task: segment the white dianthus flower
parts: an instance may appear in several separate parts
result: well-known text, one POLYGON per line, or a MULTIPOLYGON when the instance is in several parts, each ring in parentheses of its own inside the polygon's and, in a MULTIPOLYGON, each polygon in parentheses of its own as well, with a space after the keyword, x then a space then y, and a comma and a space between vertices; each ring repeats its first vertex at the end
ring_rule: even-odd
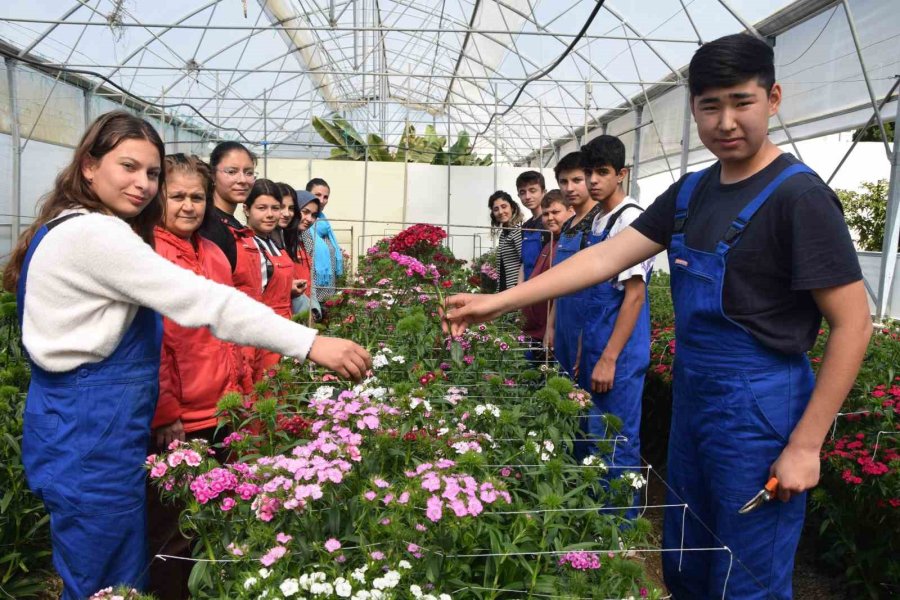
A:
POLYGON ((344 577, 338 577, 334 582, 334 587, 336 595, 340 597, 347 598, 351 596, 352 592, 352 587, 350 583, 344 577))
POLYGON ((641 489, 646 484, 646 480, 641 474, 632 472, 626 472, 623 476, 634 489, 641 489))
POLYGON ((400 560, 398 563, 398 568, 406 569, 407 570, 412 568, 412 565, 406 560, 400 560))
POLYGON ((246 579, 243 584, 244 590, 248 590, 252 587, 258 582, 257 578, 251 576, 246 579))
POLYGON ((263 579, 266 579, 271 575, 271 571, 265 568, 261 568, 258 572, 259 576, 263 579))
POLYGON ((290 578, 292 579, 287 579, 280 584, 279 588, 284 596, 287 598, 299 592, 300 587, 297 579, 290 578))
POLYGON ((384 367, 388 365, 388 360, 386 356, 382 353, 377 353, 372 360, 372 365, 373 369, 379 369, 384 367))
POLYGON ((414 584, 410 586, 410 592, 414 598, 421 598, 423 594, 421 587, 417 585, 414 584))

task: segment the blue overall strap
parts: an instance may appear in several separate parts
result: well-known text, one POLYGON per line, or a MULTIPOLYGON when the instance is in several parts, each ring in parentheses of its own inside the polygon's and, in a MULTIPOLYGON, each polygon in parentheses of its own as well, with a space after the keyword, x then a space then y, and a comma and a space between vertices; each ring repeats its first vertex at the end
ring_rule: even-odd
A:
POLYGON ((16 299, 16 307, 20 331, 23 326, 24 314, 24 307, 26 284, 30 263, 33 255, 43 238, 49 230, 46 225, 40 228, 35 234, 30 243, 24 259, 21 271, 18 280, 16 299))
POLYGON ((688 216, 688 209, 695 190, 700 181, 709 171, 712 167, 700 171, 689 173, 682 184, 676 197, 675 214, 675 221, 673 233, 678 234, 682 232, 688 216))
POLYGON ((722 239, 717 245, 716 253, 722 255, 728 252, 740 239, 744 230, 758 210, 763 206, 775 190, 787 179, 797 174, 804 173, 814 174, 813 170, 803 163, 796 163, 784 169, 752 200, 747 204, 732 223, 722 239))

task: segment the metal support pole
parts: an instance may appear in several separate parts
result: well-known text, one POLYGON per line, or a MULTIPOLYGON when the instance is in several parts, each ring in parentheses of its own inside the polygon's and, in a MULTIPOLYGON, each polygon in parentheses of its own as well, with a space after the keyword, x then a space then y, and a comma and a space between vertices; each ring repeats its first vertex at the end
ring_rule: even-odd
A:
POLYGON ((12 169, 11 188, 12 193, 10 210, 12 214, 11 221, 12 227, 10 243, 13 248, 19 236, 21 224, 21 161, 22 153, 17 94, 17 79, 16 75, 17 61, 7 57, 5 60, 6 64, 9 95, 9 104, 11 120, 12 169))
POLYGON ((263 138, 262 142, 263 144, 263 177, 268 178, 267 172, 268 134, 267 94, 264 93, 263 98, 263 138))
MULTIPOLYGON (((367 142, 365 147, 364 166, 364 182, 363 199, 362 216, 361 235, 362 239, 365 239, 366 233, 367 200, 368 192, 368 182, 369 160, 369 147, 367 142)), ((369 118, 369 110, 366 111, 367 117, 367 130, 370 125, 369 118)))
MULTIPOLYGON (((452 178, 450 157, 449 152, 445 154, 447 162, 447 233, 449 238, 450 233, 451 211, 451 182, 452 178)), ((448 152, 451 144, 451 130, 450 106, 448 102, 446 110, 447 112, 447 140, 446 140, 448 152)))
POLYGON ((643 109, 643 105, 637 105, 635 108, 635 124, 633 148, 633 163, 631 173, 629 195, 636 200, 640 200, 640 191, 637 183, 639 175, 641 136, 642 129, 641 125, 643 109))
POLYGON ((868 74, 861 47, 855 23, 849 6, 847 0, 842 0, 842 3, 858 58, 870 99, 871 104, 875 112, 875 117, 882 135, 883 142, 888 160, 892 162, 892 154, 884 124, 880 114, 872 85, 868 74))
POLYGON ((543 169, 544 164, 543 157, 544 156, 543 147, 544 119, 543 121, 544 112, 543 107, 541 102, 539 110, 539 169, 543 169))
POLYGON ((83 108, 84 128, 85 130, 89 127, 92 122, 92 92, 88 89, 83 90, 83 108))
MULTIPOLYGON (((895 132, 891 162, 891 171, 885 227, 876 310, 876 315, 879 320, 888 317, 892 294, 894 273, 897 262, 898 237, 900 237, 900 137, 895 132)), ((896 122, 900 122, 900 98, 897 102, 896 122)))
POLYGON ((691 120, 691 96, 689 87, 685 83, 685 102, 683 118, 681 158, 680 165, 680 176, 684 176, 687 171, 689 158, 690 146, 691 120))
POLYGON ((590 114, 589 108, 590 104, 591 84, 589 81, 585 81, 584 113, 582 136, 582 145, 587 141, 588 130, 588 126, 590 114))
POLYGON ((493 127, 493 143, 494 147, 493 166, 493 184, 492 193, 498 189, 498 134, 500 122, 503 117, 499 117, 498 99, 496 95, 496 88, 495 93, 494 113, 497 117, 494 122, 493 127))
MULTIPOLYGON (((846 161, 859 142, 861 135, 857 135, 849 148, 835 168, 829 178, 826 180, 826 184, 829 185, 846 161)), ((878 106, 878 111, 882 110, 900 84, 900 75, 896 75, 893 84, 878 106)), ((870 127, 875 119, 874 113, 869 118, 864 126, 858 130, 861 133, 870 127)), ((900 102, 900 96, 897 101, 900 102)))

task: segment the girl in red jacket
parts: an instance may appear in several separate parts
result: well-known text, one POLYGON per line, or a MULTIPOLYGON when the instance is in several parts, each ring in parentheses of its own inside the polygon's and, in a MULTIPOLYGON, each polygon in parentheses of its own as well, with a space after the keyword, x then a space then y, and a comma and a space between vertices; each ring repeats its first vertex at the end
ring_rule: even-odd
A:
MULTIPOLYGON (((246 367, 238 346, 218 339, 205 327, 188 329, 165 317, 163 325, 159 397, 152 423, 154 452, 163 452, 172 441, 201 438, 213 443, 224 437, 224 429, 217 434, 216 404, 225 393, 247 391, 252 386, 251 373, 246 367)), ((156 252, 171 262, 196 274, 221 284, 232 286, 231 268, 225 255, 214 243, 199 236, 198 230, 204 220, 211 217, 206 190, 210 183, 210 168, 198 158, 180 153, 166 156, 164 164, 166 181, 162 224, 154 229, 154 244, 156 252)), ((178 518, 181 507, 162 505, 155 490, 148 490, 149 541, 153 554, 190 557, 189 541, 178 532, 178 518)), ((150 572, 150 591, 164 598, 179 599, 188 597, 187 582, 192 564, 185 561, 152 561, 150 572)))
MULTIPOLYGON (((259 278, 259 296, 262 302, 287 319, 291 319, 291 292, 296 287, 294 275, 294 263, 289 255, 276 241, 272 235, 278 224, 282 208, 280 189, 274 182, 266 179, 258 179, 254 184, 244 204, 244 209, 248 227, 253 233, 252 240, 245 240, 245 244, 251 241, 257 250, 258 261, 256 265, 256 274, 259 278)), ((275 352, 258 349, 254 366, 254 380, 260 380, 267 370, 279 362, 281 355, 275 352)), ((248 254, 240 244, 238 250, 238 264, 241 265, 241 254, 248 254)))

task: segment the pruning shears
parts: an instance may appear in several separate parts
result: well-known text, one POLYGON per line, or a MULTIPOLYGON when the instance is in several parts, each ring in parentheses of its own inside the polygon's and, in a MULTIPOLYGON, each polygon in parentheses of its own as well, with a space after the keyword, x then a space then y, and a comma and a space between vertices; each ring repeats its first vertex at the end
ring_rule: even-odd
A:
POLYGON ((762 489, 752 498, 739 509, 738 514, 746 514, 758 508, 775 497, 775 495, 778 485, 778 481, 776 477, 771 477, 762 489))

